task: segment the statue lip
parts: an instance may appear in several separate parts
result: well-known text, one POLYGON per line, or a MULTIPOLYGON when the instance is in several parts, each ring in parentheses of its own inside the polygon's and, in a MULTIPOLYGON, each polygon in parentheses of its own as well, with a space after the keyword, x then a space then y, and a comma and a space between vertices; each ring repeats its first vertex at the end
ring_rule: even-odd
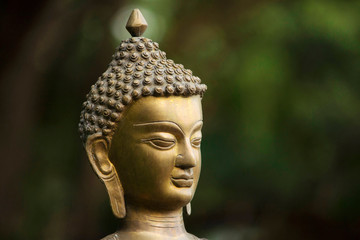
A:
POLYGON ((173 184, 177 187, 183 188, 187 187, 191 187, 193 183, 193 179, 179 179, 171 178, 173 184))
POLYGON ((182 179, 186 180, 193 179, 193 175, 192 174, 182 173, 182 174, 174 176, 171 177, 174 179, 182 179))
POLYGON ((171 179, 174 185, 178 187, 191 187, 193 183, 193 175, 185 174, 185 173, 178 176, 172 176, 171 179))

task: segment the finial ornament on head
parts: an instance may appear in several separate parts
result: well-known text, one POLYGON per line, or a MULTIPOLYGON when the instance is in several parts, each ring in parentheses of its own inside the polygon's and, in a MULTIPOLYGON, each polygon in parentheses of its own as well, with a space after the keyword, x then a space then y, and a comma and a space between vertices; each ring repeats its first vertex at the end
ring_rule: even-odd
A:
POLYGON ((146 30, 148 25, 145 19, 139 9, 134 9, 131 14, 126 25, 126 28, 133 38, 134 37, 139 37, 143 35, 143 34, 146 30))

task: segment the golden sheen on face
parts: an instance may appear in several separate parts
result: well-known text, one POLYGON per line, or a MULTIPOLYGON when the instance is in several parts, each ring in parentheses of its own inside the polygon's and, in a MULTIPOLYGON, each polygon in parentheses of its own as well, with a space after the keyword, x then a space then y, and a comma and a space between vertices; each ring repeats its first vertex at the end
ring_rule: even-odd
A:
POLYGON ((184 97, 176 96, 168 97, 148 97, 140 99, 128 108, 120 122, 118 128, 113 137, 109 157, 115 166, 124 190, 126 204, 156 209, 172 210, 184 206, 192 199, 199 179, 201 164, 200 142, 201 142, 202 115, 201 100, 199 96, 184 97))

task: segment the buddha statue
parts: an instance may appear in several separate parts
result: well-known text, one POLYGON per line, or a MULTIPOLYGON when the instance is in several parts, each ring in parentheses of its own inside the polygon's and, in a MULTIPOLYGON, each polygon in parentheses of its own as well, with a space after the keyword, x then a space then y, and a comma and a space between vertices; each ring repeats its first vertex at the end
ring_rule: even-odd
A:
POLYGON ((107 190, 112 210, 115 216, 122 219, 119 230, 102 240, 135 239, 199 239, 186 231, 183 222, 183 207, 190 216, 191 210, 190 203, 194 195, 200 175, 201 161, 200 145, 201 141, 201 129, 203 124, 201 100, 206 88, 199 78, 192 75, 191 71, 167 58, 165 52, 160 51, 158 43, 141 36, 148 26, 139 9, 134 9, 126 26, 132 37, 123 41, 117 49, 108 68, 91 88, 84 103, 80 118, 79 131, 93 170, 103 182, 107 190))

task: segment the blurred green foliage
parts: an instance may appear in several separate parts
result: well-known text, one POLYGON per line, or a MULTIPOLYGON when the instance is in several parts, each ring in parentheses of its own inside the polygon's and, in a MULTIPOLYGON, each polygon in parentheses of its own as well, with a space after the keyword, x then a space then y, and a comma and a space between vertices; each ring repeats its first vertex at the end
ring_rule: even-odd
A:
MULTIPOLYGON (((115 48, 121 40, 129 37, 126 33, 118 34, 119 28, 125 26, 127 16, 133 7, 141 8, 149 24, 149 37, 160 43, 160 48, 167 52, 168 57, 190 69, 209 86, 203 101, 205 125, 203 132, 203 168, 198 190, 193 202, 193 216, 186 218, 187 229, 197 235, 211 239, 360 239, 360 233, 360 146, 360 2, 335 0, 303 1, 172 1, 160 0, 152 1, 139 0, 122 3, 89 1, 67 1, 60 7, 74 22, 74 26, 62 25, 58 31, 67 31, 67 37, 56 43, 44 41, 44 49, 50 48, 54 57, 43 57, 47 63, 42 73, 36 97, 36 120, 30 128, 28 163, 20 178, 20 185, 13 188, 20 193, 18 207, 10 212, 16 217, 1 228, 0 239, 98 239, 116 230, 117 222, 112 216, 105 190, 92 173, 77 133, 77 125, 82 102, 90 86, 105 69, 115 48)), ((49 15, 45 21, 65 20, 57 15, 49 15)))

